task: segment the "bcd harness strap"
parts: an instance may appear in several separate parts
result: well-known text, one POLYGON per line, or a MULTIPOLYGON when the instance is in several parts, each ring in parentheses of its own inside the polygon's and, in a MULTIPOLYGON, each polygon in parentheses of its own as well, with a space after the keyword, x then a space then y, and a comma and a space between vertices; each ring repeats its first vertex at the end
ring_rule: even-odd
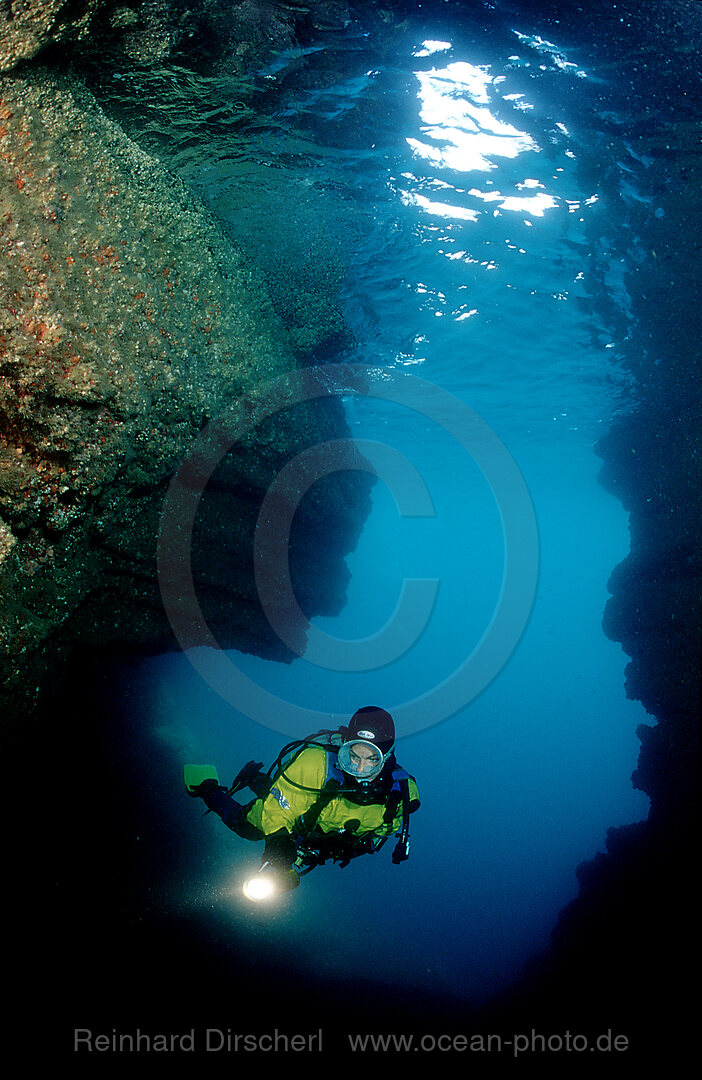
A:
POLYGON ((397 864, 408 859, 410 846, 409 837, 410 800, 409 787, 409 777, 406 773, 399 781, 401 790, 402 808, 402 824, 399 839, 392 856, 393 863, 397 864))
MULTIPOLYGON (((395 818, 400 802, 402 806, 402 823, 399 835, 400 838, 393 854, 393 863, 399 863, 409 857, 409 825, 410 809, 409 776, 403 769, 396 767, 392 772, 393 788, 388 797, 383 817, 383 824, 391 825, 395 818)), ((316 801, 302 817, 299 822, 298 833, 303 840, 309 838, 316 828, 321 812, 340 794, 344 795, 343 784, 332 776, 323 786, 316 801)))
POLYGON ((316 801, 300 819, 299 824, 299 831, 301 835, 306 838, 315 830, 319 818, 322 812, 333 800, 338 795, 342 785, 335 779, 330 779, 324 785, 316 801))

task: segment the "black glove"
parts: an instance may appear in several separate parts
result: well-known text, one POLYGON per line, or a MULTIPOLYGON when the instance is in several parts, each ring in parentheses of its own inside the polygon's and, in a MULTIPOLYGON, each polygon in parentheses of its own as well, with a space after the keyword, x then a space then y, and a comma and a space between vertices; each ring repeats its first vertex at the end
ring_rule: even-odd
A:
POLYGON ((192 797, 201 797, 205 800, 207 794, 219 789, 220 787, 219 782, 212 778, 207 778, 194 788, 186 788, 187 793, 192 797))
POLYGON ((266 861, 264 861, 257 874, 247 881, 244 887, 244 893, 248 899, 255 901, 266 901, 278 895, 292 890, 298 886, 300 882, 299 876, 293 868, 276 868, 266 861))
POLYGON ((289 870, 296 857, 297 849, 295 844, 287 830, 283 828, 266 837, 263 861, 268 863, 277 870, 289 870))
POLYGON ((257 762, 252 760, 246 763, 240 770, 229 789, 229 793, 232 794, 244 787, 249 787, 255 794, 260 796, 269 783, 268 775, 261 772, 263 766, 263 762, 257 762))
POLYGON ((279 892, 285 892, 290 891, 300 885, 300 878, 297 872, 290 867, 286 869, 273 869, 272 872, 275 878, 277 888, 279 892))
POLYGON ((282 828, 276 832, 266 837, 265 846, 260 872, 262 877, 273 879, 276 894, 290 891, 298 886, 300 882, 299 874, 293 869, 292 864, 297 855, 297 846, 286 829, 282 828))
POLYGON ((409 840, 399 840, 392 854, 392 860, 393 864, 398 865, 409 858, 409 840))

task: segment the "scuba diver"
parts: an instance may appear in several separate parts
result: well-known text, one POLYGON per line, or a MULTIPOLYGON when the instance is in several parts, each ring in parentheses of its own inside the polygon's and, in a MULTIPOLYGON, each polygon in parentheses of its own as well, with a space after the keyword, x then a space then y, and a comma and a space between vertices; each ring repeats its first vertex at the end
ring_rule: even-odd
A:
POLYGON ((394 754, 395 728, 391 715, 381 707, 367 706, 355 712, 347 726, 335 731, 323 731, 286 745, 266 774, 261 763, 251 761, 242 768, 230 788, 222 787, 213 766, 185 766, 185 781, 188 794, 201 797, 210 811, 215 812, 230 829, 245 839, 266 840, 261 867, 243 889, 250 900, 263 900, 296 887, 301 876, 330 859, 345 868, 353 858, 378 851, 393 832, 399 836, 391 860, 398 865, 409 856, 409 816, 420 806, 416 780, 397 764, 394 754), (236 801, 232 795, 246 786, 257 796, 245 806, 236 801))

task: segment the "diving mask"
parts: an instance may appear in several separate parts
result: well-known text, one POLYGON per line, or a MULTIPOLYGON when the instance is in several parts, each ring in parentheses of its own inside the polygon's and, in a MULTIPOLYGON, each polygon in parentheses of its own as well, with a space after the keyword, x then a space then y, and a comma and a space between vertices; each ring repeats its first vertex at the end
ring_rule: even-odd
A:
POLYGON ((338 749, 338 765, 341 770, 361 783, 373 780, 380 774, 386 761, 387 755, 383 755, 378 747, 372 743, 362 740, 356 739, 345 743, 338 749))

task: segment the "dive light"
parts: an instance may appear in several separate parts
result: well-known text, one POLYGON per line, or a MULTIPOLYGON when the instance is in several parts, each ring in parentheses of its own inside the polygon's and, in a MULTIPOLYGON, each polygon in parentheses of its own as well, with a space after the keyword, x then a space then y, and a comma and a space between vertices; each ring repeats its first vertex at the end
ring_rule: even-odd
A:
POLYGON ((264 862, 253 877, 249 878, 243 885, 243 893, 246 898, 254 902, 265 902, 280 894, 291 890, 299 884, 299 876, 295 870, 291 869, 283 871, 274 869, 270 862, 264 862))

